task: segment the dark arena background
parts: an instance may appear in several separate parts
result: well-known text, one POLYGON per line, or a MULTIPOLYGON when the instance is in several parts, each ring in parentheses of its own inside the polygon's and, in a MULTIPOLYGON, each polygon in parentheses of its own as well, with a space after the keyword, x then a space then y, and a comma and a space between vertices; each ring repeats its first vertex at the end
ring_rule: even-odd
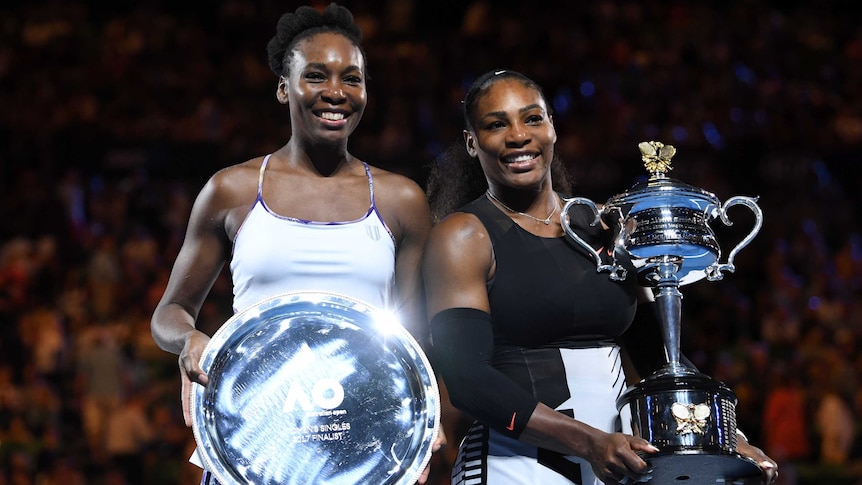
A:
MULTIPOLYGON (((715 193, 721 201, 735 195, 758 196, 765 226, 736 259, 736 272, 719 282, 703 281, 683 287, 683 350, 703 371, 727 383, 737 392, 739 428, 781 464, 779 484, 860 484, 862 479, 862 356, 862 200, 862 28, 853 1, 622 1, 568 2, 369 0, 343 1, 363 27, 370 75, 368 108, 349 148, 361 159, 424 183, 433 158, 461 135, 460 100, 473 77, 491 68, 514 68, 539 81, 553 106, 559 154, 576 177, 575 193, 600 202, 626 189, 644 175, 637 143, 653 139, 677 146, 673 177, 715 193)), ((266 66, 265 46, 280 14, 301 5, 296 2, 222 0, 107 2, 5 0, 0 7, 0 464, 1 485, 194 485, 200 473, 186 461, 195 442, 182 422, 176 357, 157 349, 148 322, 183 237, 191 202, 208 176, 220 168, 278 149, 289 137, 287 110, 275 100, 276 79, 266 66)), ((432 485, 443 485, 467 418, 446 406, 444 412, 450 446, 433 457, 432 485)), ((211 331, 231 315, 230 280, 218 280, 202 313, 200 323, 211 331)), ((750 213, 740 208, 732 227, 717 230, 725 256, 751 226, 750 213)))

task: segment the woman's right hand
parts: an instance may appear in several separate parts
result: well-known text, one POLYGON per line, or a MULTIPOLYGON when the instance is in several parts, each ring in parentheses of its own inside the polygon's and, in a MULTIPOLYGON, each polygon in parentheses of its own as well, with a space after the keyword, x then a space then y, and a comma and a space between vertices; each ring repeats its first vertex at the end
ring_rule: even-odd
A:
POLYGON ((659 452, 657 448, 644 439, 621 433, 606 433, 599 431, 590 448, 588 459, 596 476, 606 484, 632 484, 640 482, 648 482, 651 478, 651 468, 636 452, 652 453, 659 452))
POLYGON ((192 427, 192 422, 190 404, 193 382, 205 386, 208 382, 208 377, 203 371, 199 364, 204 350, 210 339, 207 335, 197 330, 195 330, 190 333, 182 351, 179 355, 178 361, 181 379, 181 398, 184 422, 187 427, 192 427))

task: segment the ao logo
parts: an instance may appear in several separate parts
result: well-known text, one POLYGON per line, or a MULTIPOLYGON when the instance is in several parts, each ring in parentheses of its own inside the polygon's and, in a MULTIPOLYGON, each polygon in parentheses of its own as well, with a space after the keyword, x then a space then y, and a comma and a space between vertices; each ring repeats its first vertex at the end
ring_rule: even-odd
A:
POLYGON ((303 411, 313 411, 315 408, 329 410, 336 408, 343 402, 344 396, 344 390, 341 384, 337 380, 331 379, 321 379, 314 384, 308 393, 307 389, 300 385, 291 385, 284 403, 283 412, 293 412, 298 404, 303 411))

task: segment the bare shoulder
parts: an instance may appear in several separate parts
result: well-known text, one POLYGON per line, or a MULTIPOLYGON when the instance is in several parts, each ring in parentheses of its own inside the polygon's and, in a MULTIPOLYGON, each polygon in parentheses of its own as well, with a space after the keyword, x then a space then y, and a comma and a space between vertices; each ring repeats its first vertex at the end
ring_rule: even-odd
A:
POLYGON ((423 245, 431 225, 431 218, 430 211, 425 193, 419 185, 409 177, 373 167, 372 172, 375 203, 382 218, 392 231, 398 241, 402 241, 406 237, 414 236, 416 241, 423 245))
POLYGON ((257 176, 260 165, 260 160, 255 159, 221 169, 212 175, 198 194, 195 202, 190 221, 195 227, 210 228, 219 232, 223 232, 232 241, 240 224, 256 200, 257 192, 257 176))
POLYGON ((466 307, 484 309, 488 309, 486 284, 496 271, 493 250, 489 234, 479 219, 473 214, 458 212, 446 217, 436 224, 432 230, 424 251, 422 268, 426 292, 428 314, 433 315, 446 308, 466 307))
POLYGON ((437 252, 462 254, 485 250, 490 250, 490 237, 485 227, 475 215, 463 212, 455 212, 445 217, 432 228, 428 244, 428 250, 437 252))
POLYGON ((220 169, 209 178, 200 194, 207 196, 213 202, 225 207, 247 204, 253 202, 256 197, 259 170, 262 158, 257 158, 220 169))
POLYGON ((211 176, 207 183, 219 191, 229 193, 238 190, 246 189, 251 186, 256 190, 261 162, 263 158, 256 158, 220 169, 211 176))
POLYGON ((372 175, 375 189, 375 195, 383 200, 393 202, 397 204, 410 203, 425 203, 425 194, 421 187, 413 180, 406 176, 379 168, 371 166, 372 175))

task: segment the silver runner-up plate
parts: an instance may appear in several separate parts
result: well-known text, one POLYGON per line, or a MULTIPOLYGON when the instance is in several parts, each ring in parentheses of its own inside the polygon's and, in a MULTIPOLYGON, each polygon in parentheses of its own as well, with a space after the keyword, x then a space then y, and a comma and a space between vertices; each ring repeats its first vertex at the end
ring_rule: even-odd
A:
POLYGON ((207 386, 194 385, 191 397, 192 429, 204 466, 224 485, 352 484, 397 485, 414 484, 430 460, 431 449, 439 431, 440 398, 435 376, 422 349, 395 317, 356 300, 323 292, 296 292, 270 298, 234 315, 213 335, 200 361, 210 380, 207 386))

